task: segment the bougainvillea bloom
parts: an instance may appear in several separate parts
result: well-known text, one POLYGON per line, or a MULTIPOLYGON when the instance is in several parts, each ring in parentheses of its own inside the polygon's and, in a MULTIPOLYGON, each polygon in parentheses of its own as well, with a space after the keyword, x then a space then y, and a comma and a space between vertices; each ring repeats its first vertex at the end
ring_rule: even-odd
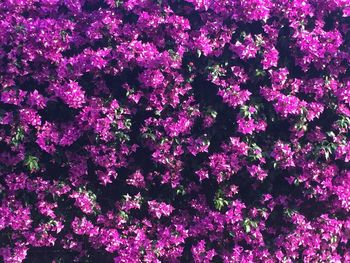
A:
POLYGON ((0 4, 0 262, 10 263, 31 262, 228 262, 350 262, 350 0, 106 0, 2 0, 0 4))

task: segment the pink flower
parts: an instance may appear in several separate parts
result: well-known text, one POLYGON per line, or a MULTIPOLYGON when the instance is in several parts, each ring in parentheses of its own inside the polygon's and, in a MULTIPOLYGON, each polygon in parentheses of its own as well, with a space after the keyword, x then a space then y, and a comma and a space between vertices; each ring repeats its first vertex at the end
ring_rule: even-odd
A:
POLYGON ((350 143, 349 141, 346 145, 342 145, 338 146, 338 148, 336 150, 336 159, 340 159, 344 158, 345 163, 350 161, 350 143))
POLYGON ((97 209, 99 208, 96 204, 94 198, 95 200, 95 196, 90 194, 87 192, 80 191, 80 192, 75 191, 68 197, 75 199, 75 203, 74 204, 75 206, 80 208, 83 213, 88 214, 92 214, 95 208, 97 209))
POLYGON ((204 139, 200 138, 195 139, 191 138, 190 138, 189 142, 189 146, 187 148, 192 155, 196 156, 198 153, 203 152, 208 152, 209 144, 210 146, 210 141, 208 141, 205 137, 204 139))
POLYGON ((163 202, 158 203, 157 201, 153 200, 152 201, 148 201, 149 212, 154 216, 159 219, 164 215, 164 216, 168 216, 173 212, 174 208, 170 205, 167 204, 163 202))
POLYGON ((195 172, 198 176, 199 177, 199 181, 203 181, 204 179, 208 179, 209 177, 208 171, 205 170, 205 169, 201 169, 195 172))
POLYGON ((263 170, 260 166, 261 165, 251 165, 253 166, 248 166, 247 169, 248 171, 252 177, 256 177, 259 181, 263 181, 268 175, 267 175, 266 171, 263 170))
POLYGON ((238 41, 233 45, 230 48, 231 50, 237 54, 240 58, 245 60, 250 58, 254 58, 259 48, 255 43, 251 35, 250 34, 246 36, 245 37, 243 43, 242 43, 238 41))
POLYGON ((36 142, 40 147, 42 149, 47 152, 51 154, 55 152, 56 149, 55 144, 56 146, 59 142, 59 134, 56 125, 52 123, 46 122, 45 122, 43 126, 38 130, 38 133, 36 142))
POLYGON ((272 67, 277 67, 277 65, 279 57, 279 52, 272 46, 270 49, 269 46, 267 50, 265 50, 264 55, 263 62, 262 60, 263 69, 268 69, 272 67))
POLYGON ((99 170, 95 172, 99 180, 102 185, 106 185, 113 182, 112 180, 116 179, 118 174, 113 170, 103 171, 99 170))
POLYGON ((130 185, 132 185, 139 188, 144 188, 145 186, 145 182, 144 177, 141 172, 142 171, 138 170, 136 172, 129 176, 129 178, 125 181, 130 185))
POLYGON ((38 109, 42 109, 46 107, 46 102, 47 100, 36 90, 35 90, 29 94, 27 99, 28 103, 31 107, 36 107, 38 109))
POLYGON ((145 87, 151 87, 156 88, 160 87, 163 83, 164 79, 164 77, 161 71, 159 70, 151 70, 147 69, 142 72, 139 77, 139 81, 145 85, 145 87))
POLYGON ((69 83, 62 86, 57 86, 55 87, 55 91, 56 95, 60 97, 64 102, 72 108, 81 108, 85 102, 85 93, 76 81, 71 80, 69 83))
POLYGON ((233 85, 235 86, 231 86, 225 89, 219 89, 218 94, 220 96, 223 98, 223 101, 232 107, 234 107, 234 108, 240 105, 243 105, 249 98, 251 94, 252 93, 247 90, 241 90, 239 86, 237 85, 233 85))
POLYGON ((301 107, 307 104, 305 102, 301 102, 297 97, 293 96, 286 96, 282 94, 277 97, 277 101, 275 105, 274 105, 276 112, 277 112, 283 117, 287 117, 291 115, 297 115, 301 113, 301 107))
POLYGON ((241 132, 243 134, 252 134, 255 129, 254 121, 253 119, 249 119, 247 120, 243 118, 238 117, 237 123, 238 125, 238 132, 241 132))
POLYGON ((74 233, 78 235, 88 235, 92 234, 96 230, 92 223, 84 217, 82 218, 75 217, 71 224, 72 228, 74 233))
POLYGON ((271 154, 271 157, 275 159, 278 163, 280 163, 283 168, 296 166, 295 165, 293 157, 294 153, 291 149, 290 145, 282 142, 280 141, 278 141, 274 146, 273 150, 271 154))

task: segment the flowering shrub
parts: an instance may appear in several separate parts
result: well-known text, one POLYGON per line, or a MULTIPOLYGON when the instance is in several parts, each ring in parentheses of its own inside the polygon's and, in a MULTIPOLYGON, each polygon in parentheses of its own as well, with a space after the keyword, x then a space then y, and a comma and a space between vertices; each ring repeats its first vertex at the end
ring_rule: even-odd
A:
POLYGON ((3 0, 0 4, 0 254, 4 262, 344 262, 350 262, 350 25, 350 4, 348 0, 80 0, 3 0))

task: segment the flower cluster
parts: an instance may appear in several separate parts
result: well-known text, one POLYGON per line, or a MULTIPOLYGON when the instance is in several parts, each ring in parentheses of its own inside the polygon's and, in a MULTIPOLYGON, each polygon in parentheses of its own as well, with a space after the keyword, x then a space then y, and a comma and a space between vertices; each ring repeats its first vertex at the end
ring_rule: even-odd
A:
POLYGON ((348 0, 92 0, 1 0, 0 5, 0 261, 7 263, 34 262, 322 262, 350 262, 350 25, 350 5, 348 0))

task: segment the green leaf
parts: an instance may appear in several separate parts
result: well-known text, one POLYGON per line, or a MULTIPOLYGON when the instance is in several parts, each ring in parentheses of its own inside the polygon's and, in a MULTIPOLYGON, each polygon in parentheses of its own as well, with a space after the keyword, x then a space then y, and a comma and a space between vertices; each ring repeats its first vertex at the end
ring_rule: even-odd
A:
POLYGON ((220 211, 226 206, 230 203, 222 197, 223 193, 221 190, 217 190, 219 191, 215 194, 214 203, 215 208, 220 211))
POLYGON ((255 76, 258 77, 263 77, 267 74, 266 73, 264 70, 260 69, 256 69, 255 72, 255 76))
POLYGON ((252 227, 257 228, 258 226, 257 222, 253 221, 251 221, 251 226, 254 226, 252 227))
POLYGON ((156 135, 152 134, 154 133, 147 132, 147 133, 142 134, 142 137, 148 139, 149 138, 154 141, 156 140, 156 135))
POLYGON ((259 227, 258 226, 257 222, 252 220, 248 218, 246 218, 243 223, 243 226, 245 230, 245 232, 249 233, 251 231, 251 227, 255 228, 259 227))
POLYGON ((205 145, 209 146, 210 144, 210 140, 208 138, 204 138, 203 141, 204 145, 205 145))
POLYGON ((68 32, 64 30, 61 30, 60 33, 60 35, 63 41, 65 42, 66 41, 66 37, 68 34, 68 32))
POLYGON ((245 31, 242 31, 240 35, 240 39, 243 41, 241 41, 242 43, 247 35, 245 31))
POLYGON ((30 155, 26 157, 25 164, 31 172, 33 172, 39 170, 39 165, 38 163, 39 159, 37 157, 30 155))
POLYGON ((217 116, 217 112, 213 110, 211 112, 210 110, 210 115, 215 119, 217 116))
POLYGON ((12 136, 11 142, 13 145, 18 146, 20 142, 24 139, 24 131, 22 127, 18 127, 14 136, 13 138, 12 136))
POLYGON ((330 155, 328 151, 325 151, 324 156, 325 154, 325 159, 328 160, 329 159, 329 155, 330 155))
POLYGON ((338 122, 336 122, 339 127, 345 129, 347 129, 350 125, 350 118, 346 116, 342 115, 339 120, 336 121, 338 122))
POLYGON ((122 5, 123 4, 123 0, 115 0, 115 4, 117 8, 118 7, 122 5))
POLYGON ((124 109, 120 107, 116 109, 115 110, 115 116, 118 120, 119 115, 122 115, 124 111, 124 109))
POLYGON ((289 217, 293 217, 291 216, 296 213, 296 210, 290 208, 287 208, 287 210, 286 208, 284 212, 285 214, 286 215, 289 217))
POLYGON ((184 188, 181 184, 178 189, 176 191, 176 195, 182 195, 182 196, 186 194, 184 193, 186 193, 184 188))
POLYGON ((129 89, 131 90, 127 90, 126 95, 128 97, 133 94, 134 94, 134 89, 129 89))
POLYGON ((129 129, 131 128, 132 124, 131 119, 126 119, 124 122, 125 127, 129 129))
POLYGON ((333 137, 332 138, 336 136, 334 132, 332 131, 327 132, 326 133, 329 137, 333 137))
POLYGON ((124 133, 120 131, 116 131, 115 134, 120 141, 128 141, 130 140, 130 136, 129 135, 124 133))
POLYGON ((251 228, 249 224, 245 224, 247 225, 244 225, 245 232, 248 233, 251 231, 251 228))
POLYGON ((337 242, 337 236, 332 236, 331 239, 331 243, 333 244, 337 242))
POLYGON ((128 220, 129 216, 128 215, 125 211, 120 211, 119 215, 125 220, 128 220))
POLYGON ((276 169, 277 169, 278 165, 278 163, 274 161, 273 162, 273 168, 276 169))
POLYGON ((301 183, 300 182, 298 178, 297 177, 294 181, 294 185, 297 186, 301 183))

